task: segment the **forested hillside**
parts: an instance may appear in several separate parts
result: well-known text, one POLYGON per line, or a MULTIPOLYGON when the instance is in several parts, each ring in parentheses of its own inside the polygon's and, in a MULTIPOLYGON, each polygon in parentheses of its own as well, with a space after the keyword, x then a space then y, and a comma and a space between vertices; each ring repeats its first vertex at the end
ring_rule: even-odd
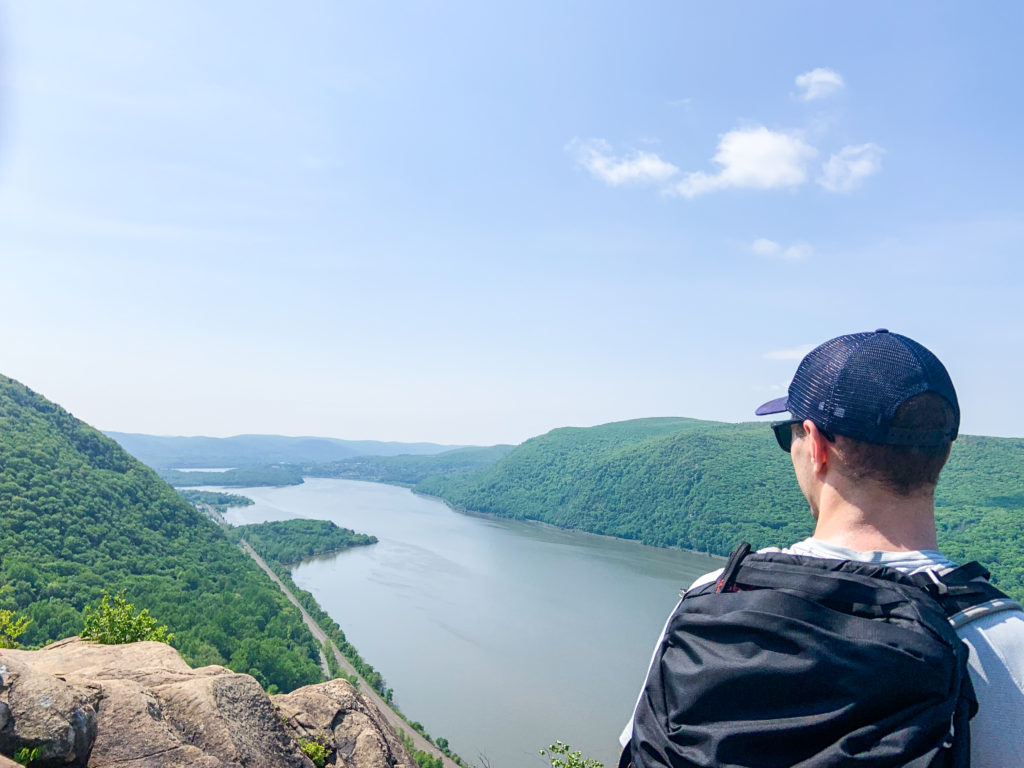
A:
POLYGON ((199 471, 185 472, 173 469, 156 469, 158 475, 167 482, 176 487, 203 486, 208 485, 238 487, 276 486, 297 485, 303 482, 301 468, 296 465, 249 465, 224 471, 199 471))
MULTIPOLYGON (((525 442, 503 459, 470 475, 427 477, 415 486, 416 491, 437 495, 461 507, 512 518, 541 520, 552 524, 638 540, 657 546, 675 546, 725 555, 744 538, 757 547, 788 544, 810 534, 814 525, 794 479, 789 457, 779 450, 766 424, 734 424, 667 418, 621 422, 590 428, 561 428, 525 442)), ((937 505, 940 545, 954 560, 978 559, 992 569, 997 584, 1024 599, 1024 528, 1019 524, 1024 502, 1019 478, 1024 477, 1024 440, 963 436, 954 445, 952 457, 939 485, 937 505)))
POLYGON ((430 476, 447 476, 467 474, 488 466, 505 457, 515 448, 511 445, 497 445, 486 447, 471 447, 456 449, 432 455, 364 456, 328 463, 303 467, 303 475, 317 477, 357 479, 393 484, 412 486, 430 476))
POLYGON ((156 471, 162 478, 176 487, 202 486, 254 487, 259 486, 279 486, 302 484, 304 476, 315 477, 355 479, 411 486, 430 476, 439 475, 444 476, 466 474, 490 465, 507 455, 515 447, 510 445, 497 445, 488 447, 465 447, 434 454, 414 454, 390 456, 365 455, 324 463, 257 465, 247 465, 223 471, 183 471, 162 468, 156 471))
POLYGON ((938 537, 941 548, 954 560, 961 561, 976 559, 991 569, 995 582, 1024 602, 1024 484, 1024 438, 1000 438, 977 436, 961 436, 954 444, 949 463, 943 473, 936 494, 938 537))
POLYGON ((219 664, 255 675, 263 684, 284 690, 322 680, 316 661, 318 647, 291 604, 249 558, 230 542, 222 530, 116 443, 19 383, 0 375, 0 607, 29 616, 33 622, 20 640, 25 645, 38 645, 81 632, 85 604, 98 605, 102 590, 125 590, 129 600, 144 608, 174 633, 174 644, 192 665, 219 664))

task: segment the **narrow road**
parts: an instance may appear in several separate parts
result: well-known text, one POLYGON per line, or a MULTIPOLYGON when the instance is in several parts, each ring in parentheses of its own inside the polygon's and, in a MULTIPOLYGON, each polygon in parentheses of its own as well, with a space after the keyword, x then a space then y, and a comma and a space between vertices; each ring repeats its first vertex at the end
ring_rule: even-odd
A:
POLYGON ((373 688, 368 684, 328 637, 297 600, 291 591, 244 539, 239 539, 243 549, 267 574, 275 582, 285 595, 299 610, 303 620, 313 635, 322 644, 327 642, 339 665, 348 673, 356 676, 360 682, 360 692, 373 702, 396 731, 400 729, 412 738, 415 748, 441 757, 445 768, 460 768, 457 764, 424 738, 386 704, 373 688))

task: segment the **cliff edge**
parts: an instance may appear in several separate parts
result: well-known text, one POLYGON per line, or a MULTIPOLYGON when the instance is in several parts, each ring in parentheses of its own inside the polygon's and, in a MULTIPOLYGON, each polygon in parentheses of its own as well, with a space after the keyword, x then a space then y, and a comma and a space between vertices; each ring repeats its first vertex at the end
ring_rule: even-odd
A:
POLYGON ((316 741, 325 747, 325 766, 340 768, 416 768, 414 762, 376 707, 344 680, 334 680, 269 697, 253 677, 216 666, 192 669, 174 648, 156 641, 104 646, 70 637, 35 651, 0 649, 0 753, 10 756, 20 749, 38 749, 31 768, 74 766, 107 768, 314 768, 301 746, 316 741))

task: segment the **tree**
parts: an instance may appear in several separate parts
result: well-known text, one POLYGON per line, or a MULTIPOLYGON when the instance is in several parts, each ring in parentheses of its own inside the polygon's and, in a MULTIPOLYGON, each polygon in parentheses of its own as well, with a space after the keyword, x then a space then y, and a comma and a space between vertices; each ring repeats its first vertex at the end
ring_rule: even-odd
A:
POLYGON ((18 648, 17 638, 24 633, 33 620, 23 616, 17 616, 12 610, 0 610, 0 648, 18 648))
POLYGON ((126 600, 123 589, 112 600, 105 589, 101 602, 97 610, 87 605, 85 609, 85 624, 80 637, 103 644, 116 644, 143 641, 153 641, 169 643, 174 635, 168 634, 166 625, 158 626, 156 619, 152 617, 146 609, 136 612, 135 606, 126 600))

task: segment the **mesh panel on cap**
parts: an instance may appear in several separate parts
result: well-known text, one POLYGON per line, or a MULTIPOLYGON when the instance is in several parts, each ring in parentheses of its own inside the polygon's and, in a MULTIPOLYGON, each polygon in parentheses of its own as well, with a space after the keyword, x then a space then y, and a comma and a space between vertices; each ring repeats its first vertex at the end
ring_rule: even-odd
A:
POLYGON ((793 417, 811 419, 824 431, 874 443, 893 444, 935 444, 955 439, 959 424, 959 409, 954 388, 943 365, 929 350, 906 336, 881 331, 840 336, 822 344, 803 359, 789 388, 788 405, 793 417), (897 409, 908 399, 923 392, 933 392, 945 398, 953 410, 953 425, 945 430, 915 431, 891 428, 891 421, 897 409))
POLYGON ((832 412, 832 428, 838 433, 872 442, 884 442, 893 414, 904 401, 928 388, 927 377, 918 355, 905 344, 903 338, 893 334, 872 334, 851 358, 848 364, 840 374, 836 389, 836 400, 842 403, 842 415, 832 412))
POLYGON ((832 390, 836 377, 856 349, 856 338, 867 334, 854 334, 833 339, 819 346, 805 357, 799 367, 789 388, 789 410, 795 418, 806 418, 827 429, 825 417, 833 408, 833 399, 832 390))

